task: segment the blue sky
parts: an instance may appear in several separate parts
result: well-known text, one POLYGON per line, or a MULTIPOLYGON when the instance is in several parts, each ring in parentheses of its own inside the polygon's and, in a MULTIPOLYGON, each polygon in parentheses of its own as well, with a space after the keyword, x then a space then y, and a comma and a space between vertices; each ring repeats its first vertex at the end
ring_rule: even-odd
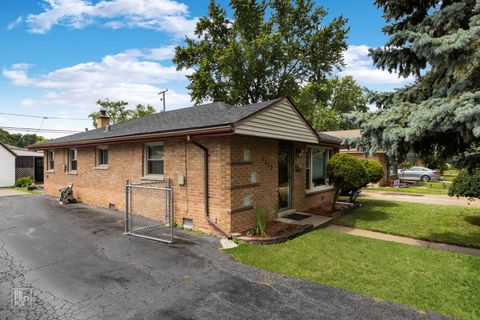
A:
MULTIPOLYGON (((110 0, 98 1, 76 0, 22 0, 22 1, 0 1, 0 37, 1 41, 0 60, 0 112, 53 116, 86 118, 89 113, 97 109, 95 100, 107 98, 111 100, 124 99, 132 105, 139 103, 149 103, 160 109, 160 103, 156 92, 168 87, 167 107, 171 109, 190 105, 190 98, 185 88, 187 71, 177 72, 170 62, 174 46, 182 43, 184 36, 192 33, 197 17, 206 14, 208 1, 164 0, 110 0)), ((358 83, 372 89, 387 90, 405 85, 408 81, 373 67, 367 55, 368 48, 382 45, 387 40, 380 30, 384 24, 380 12, 370 0, 326 0, 317 2, 329 10, 329 18, 340 15, 348 18, 351 29, 348 39, 349 49, 345 54, 347 66, 339 75, 352 75, 358 83)), ((43 128, 82 130, 86 127, 91 127, 90 121, 74 121, 48 119, 42 124, 43 128)), ((7 116, 0 114, 0 126, 40 127, 42 119, 7 116)), ((44 134, 53 138, 59 134, 44 134)), ((227 0, 220 3, 227 8, 227 0)))

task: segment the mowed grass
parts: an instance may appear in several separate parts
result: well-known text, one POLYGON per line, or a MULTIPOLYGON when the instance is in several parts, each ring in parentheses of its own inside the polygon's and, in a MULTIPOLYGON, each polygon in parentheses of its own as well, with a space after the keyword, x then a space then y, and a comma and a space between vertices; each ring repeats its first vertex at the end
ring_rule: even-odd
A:
POLYGON ((400 188, 380 187, 374 187, 365 189, 367 191, 375 191, 388 192, 405 193, 424 194, 443 195, 447 195, 448 193, 448 188, 446 189, 423 187, 412 187, 400 188))
POLYGON ((344 215, 334 220, 334 224, 404 236, 436 242, 448 243, 463 246, 480 248, 480 209, 455 206, 436 205, 411 203, 396 201, 388 201, 368 199, 369 200, 360 200, 364 206, 353 209, 344 215))
POLYGON ((352 291, 384 300, 397 302, 428 311, 432 311, 462 319, 480 319, 480 307, 478 303, 480 295, 480 257, 472 256, 354 236, 320 229, 284 243, 275 245, 251 245, 241 244, 237 248, 226 250, 242 263, 279 273, 352 291))

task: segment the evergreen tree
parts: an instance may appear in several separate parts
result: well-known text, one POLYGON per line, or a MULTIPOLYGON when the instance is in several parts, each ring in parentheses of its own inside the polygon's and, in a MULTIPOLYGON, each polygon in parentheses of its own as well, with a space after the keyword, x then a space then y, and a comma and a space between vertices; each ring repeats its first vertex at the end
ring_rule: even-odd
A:
POLYGON ((383 10, 388 25, 382 29, 390 38, 383 47, 371 50, 370 54, 375 64, 379 68, 398 72, 400 76, 406 77, 412 75, 416 77, 415 83, 388 93, 375 93, 370 99, 380 109, 373 113, 355 113, 350 115, 352 120, 363 130, 363 138, 347 140, 350 146, 372 153, 379 149, 386 151, 387 155, 398 160, 410 152, 420 154, 431 154, 433 150, 442 157, 468 152, 479 144, 480 137, 480 0, 462 0, 458 1, 446 0, 375 0, 376 5, 383 10))
POLYGON ((297 95, 302 84, 309 82, 313 83, 323 81, 335 69, 343 66, 343 52, 347 47, 345 40, 348 29, 344 18, 338 17, 325 24, 323 20, 327 14, 325 9, 315 5, 314 0, 229 0, 233 15, 229 19, 225 10, 211 0, 207 16, 200 18, 195 30, 196 38, 186 38, 186 45, 177 47, 173 62, 177 65, 177 69, 194 69, 193 73, 187 77, 190 81, 188 88, 193 99, 197 103, 208 100, 221 101, 234 105, 253 103, 288 95, 292 97, 297 95))

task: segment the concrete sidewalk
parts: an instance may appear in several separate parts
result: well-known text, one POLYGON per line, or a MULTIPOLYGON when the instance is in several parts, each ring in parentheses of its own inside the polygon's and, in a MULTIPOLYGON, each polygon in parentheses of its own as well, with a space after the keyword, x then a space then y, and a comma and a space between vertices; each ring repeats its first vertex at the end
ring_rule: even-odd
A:
POLYGON ((459 198, 440 195, 432 195, 416 194, 400 193, 384 191, 368 191, 362 190, 360 197, 362 198, 366 198, 382 200, 399 201, 416 203, 427 204, 448 205, 468 207, 476 208, 480 208, 480 200, 472 201, 465 198, 459 198))
POLYGON ((405 244, 431 248, 448 251, 465 254, 471 255, 480 256, 480 249, 464 247, 448 244, 432 242, 410 238, 406 237, 398 236, 377 232, 366 230, 347 227, 336 225, 330 225, 324 229, 348 234, 358 236, 381 240, 388 241, 405 244))
POLYGON ((0 188, 0 197, 12 196, 29 195, 28 193, 19 191, 13 189, 7 188, 0 188))

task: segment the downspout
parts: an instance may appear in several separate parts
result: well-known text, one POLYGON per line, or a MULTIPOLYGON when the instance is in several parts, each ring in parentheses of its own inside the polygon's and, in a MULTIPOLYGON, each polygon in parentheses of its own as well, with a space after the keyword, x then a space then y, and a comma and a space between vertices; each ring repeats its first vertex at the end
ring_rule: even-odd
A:
POLYGON ((208 223, 229 239, 232 239, 232 235, 226 231, 217 223, 210 218, 209 213, 209 161, 208 148, 199 143, 195 141, 190 139, 190 136, 187 136, 187 141, 189 141, 195 145, 203 150, 204 156, 204 206, 205 204, 204 212, 204 216, 208 223))

